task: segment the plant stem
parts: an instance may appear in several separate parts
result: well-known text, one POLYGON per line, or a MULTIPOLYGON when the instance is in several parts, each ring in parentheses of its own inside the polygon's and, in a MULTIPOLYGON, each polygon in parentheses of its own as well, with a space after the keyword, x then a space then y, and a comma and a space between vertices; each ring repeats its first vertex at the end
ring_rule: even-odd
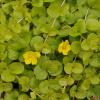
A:
POLYGON ((85 22, 86 20, 89 12, 89 8, 88 7, 85 17, 85 22))

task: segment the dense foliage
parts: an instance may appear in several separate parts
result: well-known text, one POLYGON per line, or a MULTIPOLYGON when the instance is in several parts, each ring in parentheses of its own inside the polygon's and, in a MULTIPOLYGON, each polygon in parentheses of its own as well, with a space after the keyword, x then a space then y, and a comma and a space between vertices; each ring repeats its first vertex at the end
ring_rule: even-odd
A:
POLYGON ((100 0, 0 0, 0 77, 0 100, 90 100, 93 98, 100 97, 100 0))

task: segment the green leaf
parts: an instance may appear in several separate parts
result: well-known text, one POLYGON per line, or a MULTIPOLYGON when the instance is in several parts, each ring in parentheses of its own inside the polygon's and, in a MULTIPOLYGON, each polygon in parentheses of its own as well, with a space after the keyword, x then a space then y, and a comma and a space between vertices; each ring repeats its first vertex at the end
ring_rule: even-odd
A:
POLYGON ((10 49, 8 51, 8 58, 12 60, 16 60, 18 58, 18 54, 19 54, 17 51, 10 49))
POLYGON ((19 94, 18 91, 14 90, 13 91, 6 93, 4 97, 4 100, 19 100, 17 99, 19 94))
POLYGON ((7 41, 8 41, 13 38, 14 34, 9 28, 4 25, 1 25, 0 23, 0 42, 4 43, 2 42, 7 41))
POLYGON ((98 20, 96 19, 87 19, 86 25, 87 24, 86 26, 89 31, 91 31, 95 32, 99 30, 100 28, 100 24, 98 20))
POLYGON ((0 83, 0 93, 3 92, 10 92, 13 88, 12 83, 0 83))
POLYGON ((18 81, 22 88, 22 91, 26 91, 25 92, 29 90, 30 86, 29 87, 30 81, 29 77, 25 76, 21 76, 18 80, 18 81))
POLYGON ((82 64, 78 63, 74 62, 76 63, 69 63, 64 66, 64 71, 68 74, 69 74, 73 73, 78 74, 82 73, 83 69, 83 68, 82 64))
POLYGON ((64 16, 68 13, 69 7, 69 5, 65 3, 61 8, 61 4, 62 4, 61 0, 58 0, 50 4, 49 8, 47 10, 48 15, 52 16, 50 17, 55 17, 64 16))
POLYGON ((33 17, 37 15, 42 16, 44 16, 46 14, 46 10, 44 6, 40 7, 33 7, 31 11, 32 18, 33 17))
POLYGON ((90 66, 89 66, 86 68, 85 69, 86 78, 89 78, 94 76, 96 72, 96 69, 90 66))
POLYGON ((16 74, 21 74, 24 70, 24 65, 22 63, 16 62, 11 63, 9 66, 8 66, 11 73, 16 74))
POLYGON ((54 0, 43 0, 43 2, 52 2, 56 0, 54 0))
POLYGON ((75 85, 73 85, 70 90, 70 95, 71 97, 75 97, 77 86, 75 85))
POLYGON ((82 73, 83 71, 83 67, 81 63, 73 63, 73 67, 72 72, 78 74, 82 73))
POLYGON ((99 39, 98 35, 97 35, 93 33, 91 33, 90 35, 89 33, 87 40, 89 44, 89 48, 92 50, 98 50, 99 48, 99 39))
POLYGON ((57 91, 62 87, 59 85, 59 80, 57 79, 52 79, 50 80, 49 81, 49 88, 54 90, 57 91))
POLYGON ((72 55, 70 56, 69 54, 67 57, 66 55, 63 59, 63 64, 67 65, 65 64, 69 63, 73 61, 73 56, 72 55))
POLYGON ((77 74, 73 73, 72 75, 73 79, 77 81, 82 79, 83 78, 81 74, 77 74))
POLYGON ((48 72, 51 76, 55 76, 60 75, 63 69, 63 68, 62 64, 58 61, 57 60, 53 60, 49 63, 51 63, 51 65, 47 66, 47 70, 48 72))
POLYGON ((80 33, 86 33, 86 27, 85 20, 81 19, 80 19, 76 22, 78 23, 75 23, 76 28, 77 26, 77 31, 80 33))
POLYGON ((49 84, 47 80, 43 81, 42 81, 39 86, 39 89, 42 94, 47 94, 49 91, 49 84))
POLYGON ((62 78, 60 79, 59 80, 59 84, 62 86, 67 86, 67 79, 66 78, 62 78))
POLYGON ((81 45, 79 41, 75 41, 73 42, 72 42, 71 46, 71 50, 74 54, 78 54, 81 50, 81 45))
POLYGON ((74 79, 71 77, 67 77, 67 84, 70 85, 74 84, 74 79))
POLYGON ((36 77, 36 79, 43 80, 47 78, 48 74, 46 71, 46 70, 43 69, 38 66, 37 65, 34 69, 34 73, 36 77))
POLYGON ((81 2, 81 0, 77 0, 78 7, 79 6, 81 6, 85 4, 86 2, 86 0, 82 0, 81 2))
POLYGON ((30 95, 33 100, 36 99, 36 93, 34 92, 30 92, 30 95))
POLYGON ((22 30, 22 28, 19 22, 18 24, 17 21, 11 17, 10 17, 8 25, 9 30, 10 29, 15 33, 20 33, 22 30))
POLYGON ((67 95, 69 94, 64 93, 66 94, 62 94, 62 97, 61 95, 60 100, 70 100, 69 96, 67 95))
POLYGON ((95 56, 94 54, 90 60, 90 64, 91 66, 99 68, 100 66, 100 54, 98 53, 96 54, 95 52, 95 56))
POLYGON ((95 95, 99 97, 100 97, 100 85, 94 85, 96 86, 92 87, 92 90, 95 95))
POLYGON ((64 66, 64 70, 67 74, 71 74, 72 72, 73 64, 71 63, 69 63, 64 66))
POLYGON ((11 71, 7 70, 4 70, 6 71, 3 71, 1 75, 1 79, 6 82, 13 82, 15 79, 15 75, 9 72, 11 71))
POLYGON ((99 5, 100 1, 98 0, 87 0, 88 5, 93 8, 97 10, 100 10, 100 6, 99 5))
POLYGON ((100 84, 100 78, 96 75, 90 78, 91 84, 96 85, 96 84, 100 84))
POLYGON ((90 61, 90 58, 93 54, 93 52, 89 51, 81 51, 79 55, 80 57, 83 61, 83 62, 84 65, 88 65, 90 61))
POLYGON ((86 39, 84 39, 81 44, 82 49, 85 50, 89 50, 90 49, 89 45, 89 41, 86 39))
POLYGON ((68 31, 69 36, 76 37, 81 35, 80 31, 79 33, 78 31, 78 27, 76 26, 72 26, 74 27, 70 28, 69 33, 68 31))
POLYGON ((82 83, 81 85, 81 89, 84 90, 88 90, 90 87, 90 80, 89 79, 85 79, 82 83))
POLYGON ((43 0, 32 0, 32 5, 36 7, 40 7, 43 6, 43 0))
POLYGON ((75 93, 75 97, 78 99, 84 99, 86 96, 86 91, 82 91, 80 90, 75 93))
POLYGON ((5 69, 6 71, 7 66, 8 65, 4 62, 0 62, 0 75, 5 69))
POLYGON ((40 36, 37 36, 33 37, 30 43, 31 47, 37 51, 40 51, 42 49, 43 45, 43 38, 40 36))
POLYGON ((44 54, 50 54, 51 52, 51 48, 49 44, 47 43, 46 42, 42 50, 43 55, 44 54))
POLYGON ((0 22, 2 25, 6 23, 6 17, 4 12, 0 9, 0 13, 1 11, 0 16, 0 22))
POLYGON ((30 85, 31 89, 35 90, 33 89, 38 88, 39 84, 39 80, 35 78, 35 76, 31 78, 30 81, 30 85))
POLYGON ((18 100, 29 100, 29 96, 27 94, 23 93, 18 96, 18 100))

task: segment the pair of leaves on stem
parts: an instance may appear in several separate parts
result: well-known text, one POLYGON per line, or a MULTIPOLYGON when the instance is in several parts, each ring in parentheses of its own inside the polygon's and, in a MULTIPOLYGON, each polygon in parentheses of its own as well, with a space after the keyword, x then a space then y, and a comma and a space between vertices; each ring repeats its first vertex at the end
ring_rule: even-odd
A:
POLYGON ((74 74, 79 74, 83 72, 83 65, 80 63, 74 62, 72 63, 68 63, 64 66, 64 70, 67 74, 76 73, 74 74))
MULTIPOLYGON (((6 82, 11 82, 15 80, 17 74, 21 74, 24 70, 24 65, 22 63, 16 62, 11 63, 10 65, 6 66, 6 69, 5 67, 6 70, 3 70, 1 74, 1 79, 5 81, 6 82)), ((3 64, 3 63, 2 62, 2 64, 3 64)), ((3 65, 2 66, 3 68, 3 65)))
POLYGON ((84 39, 82 42, 81 46, 83 50, 97 50, 98 52, 100 45, 99 44, 100 38, 97 34, 93 33, 90 33, 87 38, 88 39, 84 39))
POLYGON ((56 76, 60 74, 61 74, 63 68, 62 64, 58 61, 54 60, 48 60, 44 62, 41 67, 39 65, 34 68, 34 74, 35 74, 37 79, 42 80, 46 79, 48 75, 48 73, 52 76, 56 76))

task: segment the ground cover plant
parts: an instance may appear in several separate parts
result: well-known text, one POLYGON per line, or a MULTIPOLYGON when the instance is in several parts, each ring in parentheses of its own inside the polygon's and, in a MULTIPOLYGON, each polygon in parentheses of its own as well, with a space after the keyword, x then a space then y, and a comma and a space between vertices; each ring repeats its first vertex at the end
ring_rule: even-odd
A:
POLYGON ((0 100, 99 100, 100 94, 100 0, 0 0, 0 100))

